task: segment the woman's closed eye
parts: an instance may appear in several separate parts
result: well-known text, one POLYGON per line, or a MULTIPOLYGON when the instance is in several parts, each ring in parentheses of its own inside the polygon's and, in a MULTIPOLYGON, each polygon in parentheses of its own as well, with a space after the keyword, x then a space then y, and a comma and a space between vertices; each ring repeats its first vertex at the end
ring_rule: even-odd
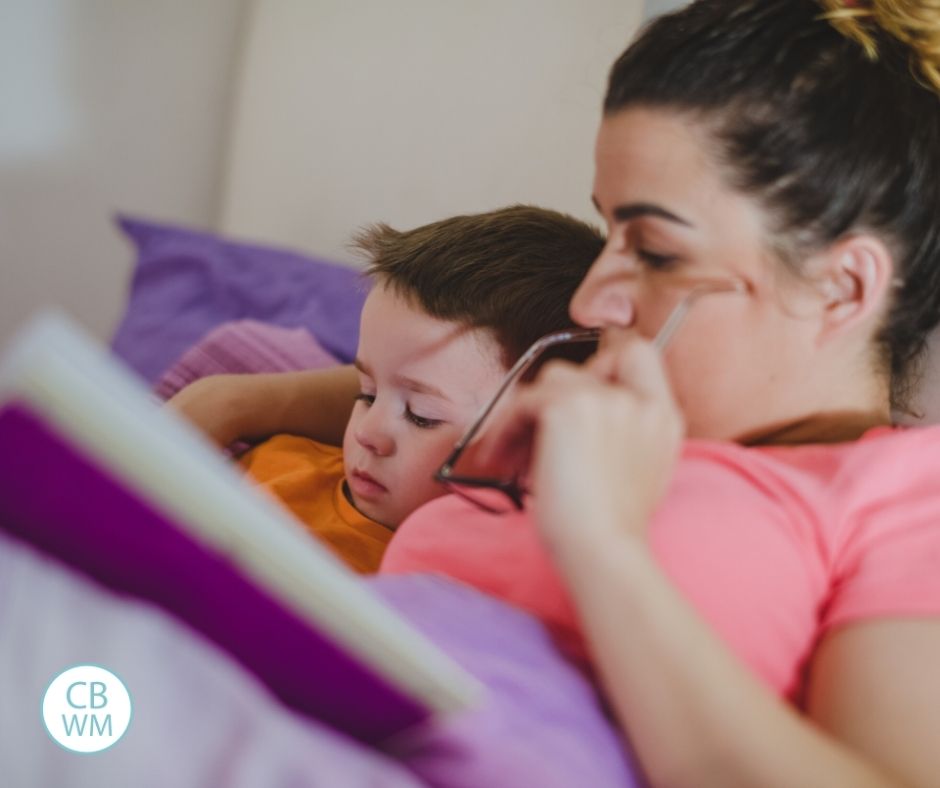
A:
POLYGON ((663 254, 656 253, 646 249, 638 249, 637 256, 649 267, 656 270, 665 270, 671 268, 678 262, 679 258, 677 255, 663 254))
POLYGON ((620 235, 619 239, 613 231, 608 238, 608 244, 615 254, 632 257, 640 262, 649 269, 659 271, 670 269, 680 262, 680 255, 654 251, 650 248, 643 245, 639 239, 632 237, 629 233, 620 235), (613 243, 609 242, 613 238, 613 243))
POLYGON ((355 400, 365 403, 367 407, 372 405, 375 400, 375 395, 364 392, 361 392, 356 395, 355 400))

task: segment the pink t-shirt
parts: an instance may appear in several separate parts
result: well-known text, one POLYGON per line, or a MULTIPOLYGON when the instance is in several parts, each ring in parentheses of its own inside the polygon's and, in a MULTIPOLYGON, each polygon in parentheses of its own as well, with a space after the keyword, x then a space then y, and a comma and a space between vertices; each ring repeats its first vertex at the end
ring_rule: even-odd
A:
MULTIPOLYGON (((665 572, 732 649, 780 695, 793 699, 801 697, 804 664, 821 636, 835 627, 877 617, 940 616, 940 427, 896 429, 874 428, 856 442, 828 445, 747 448, 733 443, 687 440, 669 490, 650 523, 651 547, 665 572)), ((575 657, 584 657, 586 649, 572 601, 540 541, 534 524, 526 513, 490 516, 454 496, 445 496, 421 508, 400 527, 387 550, 380 572, 440 572, 527 610, 539 617, 575 657)))

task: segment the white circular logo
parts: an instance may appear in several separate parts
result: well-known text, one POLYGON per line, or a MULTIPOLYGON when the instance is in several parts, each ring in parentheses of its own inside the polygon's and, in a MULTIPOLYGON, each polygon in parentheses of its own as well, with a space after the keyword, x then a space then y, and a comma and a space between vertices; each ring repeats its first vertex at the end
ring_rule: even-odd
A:
POLYGON ((124 683, 111 671, 95 665, 80 665, 66 669, 53 679, 44 695, 42 703, 42 718, 49 734, 58 744, 74 752, 87 753, 99 752, 113 745, 124 735, 130 722, 132 710, 130 695, 124 683))

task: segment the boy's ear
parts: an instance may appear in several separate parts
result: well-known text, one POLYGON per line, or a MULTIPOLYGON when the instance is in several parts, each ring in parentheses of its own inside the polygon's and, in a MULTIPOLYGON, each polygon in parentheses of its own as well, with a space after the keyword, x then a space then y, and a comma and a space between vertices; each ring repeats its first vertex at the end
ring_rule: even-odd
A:
POLYGON ((820 281, 820 292, 823 303, 821 341, 841 335, 852 328, 876 315, 886 303, 893 285, 894 263, 892 254, 881 240, 871 235, 857 235, 840 241, 830 247, 824 256, 820 281))

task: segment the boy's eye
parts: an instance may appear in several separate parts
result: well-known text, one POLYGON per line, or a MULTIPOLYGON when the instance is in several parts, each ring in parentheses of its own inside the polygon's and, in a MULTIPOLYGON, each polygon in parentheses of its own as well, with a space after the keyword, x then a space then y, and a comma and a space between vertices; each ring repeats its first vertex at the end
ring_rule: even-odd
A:
POLYGON ((413 413, 410 408, 406 408, 406 418, 416 426, 422 429, 430 429, 438 426, 443 423, 443 420, 426 418, 413 413))
POLYGON ((356 395, 355 400, 358 401, 364 402, 367 406, 371 406, 374 402, 375 398, 375 394, 368 394, 364 392, 360 392, 360 393, 356 395))

